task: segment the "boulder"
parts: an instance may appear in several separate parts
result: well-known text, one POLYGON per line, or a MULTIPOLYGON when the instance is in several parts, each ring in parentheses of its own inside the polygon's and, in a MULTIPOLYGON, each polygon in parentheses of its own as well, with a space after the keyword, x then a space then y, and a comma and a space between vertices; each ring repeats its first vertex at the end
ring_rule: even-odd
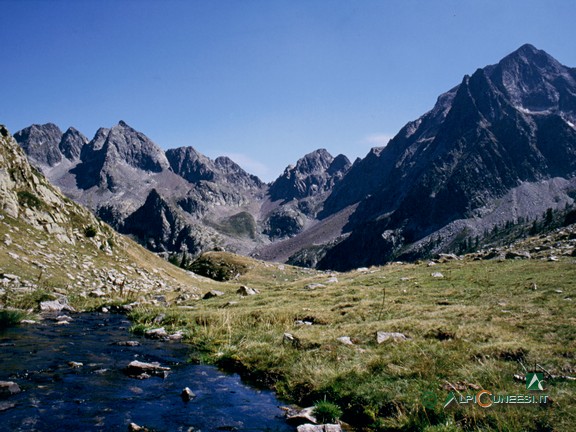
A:
POLYGON ((348 336, 342 336, 337 338, 338 341, 345 345, 353 345, 353 343, 350 337, 348 336))
POLYGON ((98 298, 100 298, 106 296, 106 293, 100 289, 97 289, 90 292, 88 293, 89 297, 98 298))
POLYGON ((525 251, 516 251, 512 250, 505 253, 505 258, 508 259, 531 259, 531 255, 529 252, 525 251))
POLYGON ((313 415, 314 407, 309 407, 298 411, 296 410, 291 410, 287 412, 286 420, 288 424, 295 426, 303 425, 312 423, 314 424, 318 423, 316 417, 313 415))
POLYGON ((40 307, 41 311, 46 312, 59 312, 64 310, 72 312, 76 312, 74 308, 67 304, 67 300, 65 297, 59 298, 61 299, 50 301, 45 301, 40 303, 40 307))
POLYGON ((238 294, 242 296, 247 296, 259 294, 259 290, 242 285, 236 292, 238 294))
POLYGON ((196 395, 187 387, 185 387, 182 391, 180 396, 184 402, 188 402, 196 397, 196 395))
POLYGON ((148 363, 135 360, 135 361, 130 362, 124 370, 125 374, 133 378, 143 379, 148 378, 152 376, 159 376, 165 378, 170 370, 170 368, 161 366, 158 362, 154 362, 148 363))
POLYGON ((164 327, 160 327, 160 328, 151 329, 146 331, 145 333, 145 337, 153 339, 165 339, 169 337, 169 335, 167 331, 166 331, 164 327))
POLYGON ((430 275, 434 278, 444 278, 444 275, 440 272, 435 272, 430 275))

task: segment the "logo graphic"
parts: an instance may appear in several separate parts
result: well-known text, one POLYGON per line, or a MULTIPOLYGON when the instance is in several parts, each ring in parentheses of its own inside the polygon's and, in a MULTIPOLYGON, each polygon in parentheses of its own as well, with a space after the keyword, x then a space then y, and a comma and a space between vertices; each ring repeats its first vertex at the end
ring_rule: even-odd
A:
POLYGON ((426 391, 422 393, 421 397, 422 405, 426 408, 432 410, 436 407, 437 401, 437 394, 432 391, 426 391))
POLYGON ((445 401, 444 405, 444 409, 454 402, 456 402, 458 405, 458 401, 456 400, 456 396, 454 392, 452 390, 448 395, 445 401))
POLYGON ((545 374, 541 373, 531 372, 533 373, 527 373, 526 376, 526 389, 529 390, 533 390, 544 391, 542 384, 544 380, 544 375, 545 374))

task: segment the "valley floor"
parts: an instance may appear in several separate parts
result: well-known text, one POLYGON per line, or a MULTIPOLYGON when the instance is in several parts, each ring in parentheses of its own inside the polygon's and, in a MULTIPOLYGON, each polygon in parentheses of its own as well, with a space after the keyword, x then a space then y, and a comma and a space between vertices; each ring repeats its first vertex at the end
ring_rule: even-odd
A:
POLYGON ((287 266, 259 263, 233 283, 224 283, 218 288, 224 295, 189 303, 188 307, 140 308, 132 314, 137 329, 149 328, 158 315, 165 314, 162 326, 187 330, 190 342, 203 353, 202 359, 239 372, 257 383, 275 388, 281 398, 306 406, 323 399, 337 403, 344 412, 342 419, 356 426, 379 430, 568 430, 576 421, 575 391, 576 385, 575 297, 576 265, 573 259, 567 258, 559 261, 525 260, 482 261, 454 260, 442 263, 396 264, 344 273, 321 273, 287 266), (452 391, 461 401, 484 389, 496 396, 525 395, 546 397, 547 403, 497 404, 485 408, 473 403, 443 407, 452 391), (531 370, 544 374, 543 391, 529 391, 522 380, 531 370), (241 284, 258 289, 261 293, 243 297, 236 293, 241 284))
MULTIPOLYGON (((198 276, 190 289, 202 294, 215 289, 222 293, 211 298, 182 297, 182 291, 163 291, 166 302, 143 302, 130 313, 136 333, 162 326, 170 333, 182 330, 188 343, 197 348, 198 360, 236 371, 258 385, 274 388, 281 398, 307 407, 323 399, 337 404, 343 412, 342 420, 362 430, 422 430, 433 431, 480 430, 534 431, 569 430, 576 422, 575 392, 576 388, 576 313, 574 308, 576 271, 574 258, 562 257, 555 261, 535 259, 492 260, 453 259, 442 262, 398 263, 344 273, 327 273, 246 259, 247 272, 233 281, 218 283, 198 276), (496 403, 484 408, 472 399, 482 390, 490 392, 496 399, 514 395, 532 403, 515 404, 496 403), (531 371, 543 373, 543 390, 528 390, 523 378, 531 371), (243 296, 237 292, 241 285, 259 290, 257 294, 243 296), (443 407, 453 394, 456 401, 443 407)), ((125 301, 111 293, 106 298, 76 297, 76 308, 91 309, 125 301)), ((485 406, 490 396, 485 391, 480 400, 485 406)), ((227 253, 219 253, 214 259, 227 260, 227 253)))

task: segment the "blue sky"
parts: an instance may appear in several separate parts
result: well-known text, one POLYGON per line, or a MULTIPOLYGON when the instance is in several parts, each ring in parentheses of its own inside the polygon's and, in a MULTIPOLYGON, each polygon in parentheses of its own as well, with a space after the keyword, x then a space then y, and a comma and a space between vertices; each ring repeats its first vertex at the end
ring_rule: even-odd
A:
POLYGON ((111 127, 121 119, 144 133, 164 149, 190 145, 209 156, 229 155, 250 172, 269 182, 304 154, 323 147, 334 155, 343 153, 352 159, 366 154, 371 147, 385 144, 405 124, 432 108, 438 95, 459 83, 463 76, 494 62, 528 42, 556 57, 563 64, 576 67, 576 5, 573 1, 491 0, 123 0, 1 0, 0 51, 3 65, 0 69, 0 121, 14 132, 31 124, 53 122, 63 130, 72 125, 91 138, 99 127, 111 127))

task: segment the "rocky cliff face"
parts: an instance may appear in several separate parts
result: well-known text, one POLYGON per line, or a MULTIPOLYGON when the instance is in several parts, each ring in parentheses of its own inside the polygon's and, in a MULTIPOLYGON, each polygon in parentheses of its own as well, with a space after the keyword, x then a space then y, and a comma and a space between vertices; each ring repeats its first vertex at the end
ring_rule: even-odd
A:
MULTIPOLYGON (((375 264, 401 255, 406 246, 434 233, 458 219, 481 218, 498 199, 524 183, 535 183, 556 177, 571 178, 576 172, 576 131, 574 124, 576 97, 576 71, 565 67, 543 52, 527 44, 495 65, 478 70, 470 76, 465 76, 461 84, 440 97, 434 109, 419 119, 406 125, 385 149, 371 155, 353 168, 326 202, 327 215, 353 202, 360 202, 348 228, 352 235, 328 253, 321 266, 342 268, 357 265, 375 264), (367 254, 359 254, 354 257, 346 256, 345 250, 366 250, 367 254)), ((559 191, 558 203, 562 206, 570 202, 569 191, 559 191)), ((515 217, 521 216, 516 208, 515 217)))
POLYGON ((320 149, 306 155, 302 158, 298 160, 295 166, 288 166, 282 175, 271 184, 269 191, 270 198, 273 200, 280 200, 289 201, 293 199, 301 199, 322 194, 331 190, 334 185, 342 178, 350 166, 350 162, 344 155, 340 155, 335 158, 325 149, 320 149))

